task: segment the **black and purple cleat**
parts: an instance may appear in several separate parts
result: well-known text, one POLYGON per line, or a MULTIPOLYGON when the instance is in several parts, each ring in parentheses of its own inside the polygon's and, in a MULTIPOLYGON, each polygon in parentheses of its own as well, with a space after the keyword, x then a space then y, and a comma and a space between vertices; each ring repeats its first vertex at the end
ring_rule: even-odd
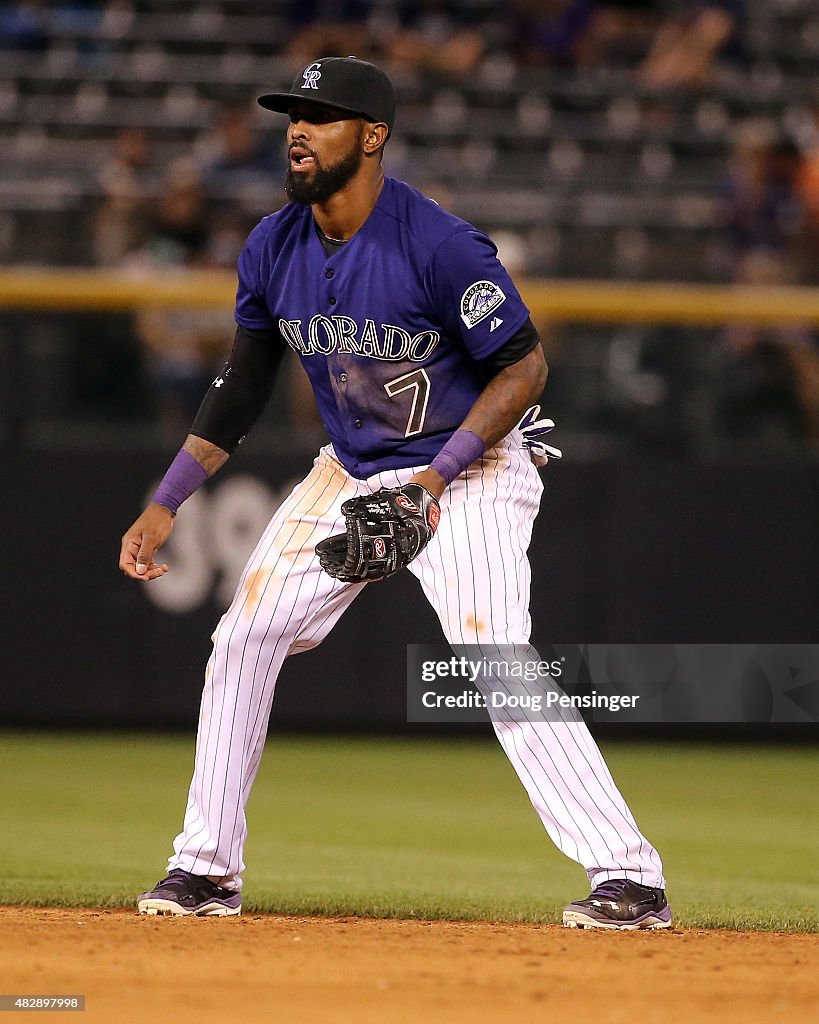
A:
POLYGON ((205 916, 228 916, 241 914, 241 893, 220 887, 206 878, 175 868, 149 892, 142 893, 138 898, 137 905, 139 913, 148 915, 205 916))
POLYGON ((625 930, 647 929, 652 930, 670 928, 672 923, 672 915, 663 889, 653 888, 625 879, 614 879, 602 883, 585 899, 570 903, 563 911, 563 925, 570 928, 595 928, 625 930))

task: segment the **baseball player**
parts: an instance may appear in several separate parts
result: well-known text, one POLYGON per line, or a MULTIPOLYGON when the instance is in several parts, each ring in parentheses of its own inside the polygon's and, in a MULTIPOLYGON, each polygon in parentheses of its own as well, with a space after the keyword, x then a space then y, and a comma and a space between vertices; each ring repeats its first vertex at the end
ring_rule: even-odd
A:
MULTIPOLYGON (((137 899, 140 913, 230 915, 240 913, 247 801, 260 763, 277 676, 285 657, 317 647, 364 586, 408 566, 435 610, 450 644, 527 645, 530 636, 528 546, 543 487, 535 463, 558 453, 542 443, 550 424, 528 409, 544 389, 547 369, 538 333, 490 238, 382 170, 382 153, 393 128, 395 101, 392 85, 380 68, 352 57, 324 57, 303 68, 290 92, 263 95, 260 105, 289 116, 286 190, 290 203, 254 228, 239 259, 235 341, 227 363, 205 396, 187 438, 147 508, 122 538, 120 569, 143 583, 164 576, 169 567, 155 560, 182 502, 225 463, 261 414, 286 347, 296 351, 309 377, 331 442, 317 454, 312 470, 276 511, 244 569, 233 602, 216 627, 201 706, 194 771, 182 831, 174 842, 167 877, 137 899)), ((496 719, 494 729, 552 840, 588 871, 592 895, 565 908, 564 924, 615 929, 671 926, 660 857, 639 830, 582 719, 539 721, 496 719)))

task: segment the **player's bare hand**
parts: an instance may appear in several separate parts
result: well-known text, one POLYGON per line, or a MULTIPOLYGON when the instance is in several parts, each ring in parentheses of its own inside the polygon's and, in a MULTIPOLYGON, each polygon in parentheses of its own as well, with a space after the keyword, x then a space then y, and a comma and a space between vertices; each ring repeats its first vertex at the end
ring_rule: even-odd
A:
POLYGON ((149 581, 163 576, 170 568, 166 563, 159 564, 154 560, 157 552, 165 542, 170 534, 174 523, 174 517, 170 510, 161 505, 151 503, 124 535, 122 539, 119 567, 127 577, 144 581, 149 581))
POLYGON ((426 469, 414 475, 409 482, 417 484, 423 487, 433 495, 436 499, 440 499, 446 488, 446 484, 444 480, 437 471, 430 469, 426 469))

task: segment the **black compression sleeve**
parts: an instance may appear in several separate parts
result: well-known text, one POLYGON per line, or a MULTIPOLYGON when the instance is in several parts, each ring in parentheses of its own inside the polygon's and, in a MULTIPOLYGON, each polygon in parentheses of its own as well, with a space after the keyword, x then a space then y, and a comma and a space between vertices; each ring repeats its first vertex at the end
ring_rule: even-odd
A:
POLYGON ((233 452, 262 413, 270 395, 286 346, 281 334, 275 330, 250 330, 240 326, 237 330, 229 359, 206 393, 190 429, 191 433, 208 441, 229 453, 233 452))
POLYGON ((480 362, 489 377, 493 377, 503 369, 519 361, 536 347, 541 342, 536 329, 529 317, 526 322, 502 347, 480 362))

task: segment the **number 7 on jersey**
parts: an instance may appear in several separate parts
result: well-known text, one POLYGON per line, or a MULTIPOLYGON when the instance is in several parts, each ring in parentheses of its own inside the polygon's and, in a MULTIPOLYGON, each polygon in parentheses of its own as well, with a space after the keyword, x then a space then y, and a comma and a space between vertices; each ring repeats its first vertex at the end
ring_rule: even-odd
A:
POLYGON ((386 383, 384 387, 390 398, 409 390, 413 392, 409 417, 405 433, 405 438, 422 432, 429 397, 430 385, 429 376, 423 368, 419 368, 386 383))

